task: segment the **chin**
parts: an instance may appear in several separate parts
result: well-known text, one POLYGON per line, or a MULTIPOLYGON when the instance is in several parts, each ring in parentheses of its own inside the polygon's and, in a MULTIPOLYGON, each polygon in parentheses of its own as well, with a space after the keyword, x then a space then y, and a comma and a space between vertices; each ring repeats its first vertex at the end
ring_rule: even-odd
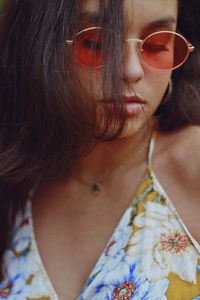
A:
POLYGON ((131 118, 127 120, 127 124, 125 125, 124 129, 119 137, 119 139, 131 138, 139 134, 141 136, 142 136, 146 137, 152 130, 156 122, 156 119, 152 117, 148 118, 144 113, 140 118, 131 118))

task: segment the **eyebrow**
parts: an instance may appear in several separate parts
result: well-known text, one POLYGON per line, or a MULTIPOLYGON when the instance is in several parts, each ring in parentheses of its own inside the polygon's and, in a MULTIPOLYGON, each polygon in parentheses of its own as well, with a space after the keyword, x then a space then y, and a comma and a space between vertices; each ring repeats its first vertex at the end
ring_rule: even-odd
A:
MULTIPOLYGON (((177 22, 175 18, 170 16, 162 19, 151 22, 146 25, 145 26, 143 31, 152 30, 163 27, 166 27, 171 28, 177 22)), ((105 23, 107 19, 107 16, 103 16, 102 20, 100 16, 97 12, 84 12, 79 15, 79 21, 82 22, 87 25, 88 24, 94 23, 95 24, 101 22, 105 23)))
POLYGON ((149 30, 149 29, 151 30, 156 29, 162 27, 170 27, 175 24, 176 24, 177 21, 176 20, 174 17, 169 17, 159 20, 154 21, 150 23, 145 26, 144 30, 149 30))
POLYGON ((99 14, 95 12, 83 12, 85 13, 81 13, 79 16, 79 20, 80 22, 84 21, 82 22, 90 24, 93 23, 99 23, 101 21, 105 22, 107 19, 107 18, 105 15, 102 19, 99 14))

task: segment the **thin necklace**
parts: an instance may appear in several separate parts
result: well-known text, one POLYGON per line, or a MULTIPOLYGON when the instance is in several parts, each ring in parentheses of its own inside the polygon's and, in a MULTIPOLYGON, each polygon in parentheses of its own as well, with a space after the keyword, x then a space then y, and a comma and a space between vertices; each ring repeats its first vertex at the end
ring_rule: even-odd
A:
POLYGON ((94 181, 92 184, 85 181, 80 178, 76 177, 75 178, 80 182, 85 185, 89 186, 93 194, 97 196, 100 195, 103 189, 103 186, 107 178, 113 174, 114 173, 118 173, 118 175, 122 173, 124 171, 126 171, 126 167, 132 162, 144 151, 148 149, 148 153, 149 151, 149 146, 150 142, 149 141, 145 143, 144 143, 134 155, 134 156, 126 160, 125 163, 122 164, 116 167, 108 173, 108 172, 98 180, 94 181))

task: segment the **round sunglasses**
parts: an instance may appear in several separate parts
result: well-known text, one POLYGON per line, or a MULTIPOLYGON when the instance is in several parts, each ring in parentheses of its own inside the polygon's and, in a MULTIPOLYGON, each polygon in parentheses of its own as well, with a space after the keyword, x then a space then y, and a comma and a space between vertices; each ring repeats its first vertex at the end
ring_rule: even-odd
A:
MULTIPOLYGON (((177 68, 183 64, 186 60, 190 52, 194 52, 194 46, 187 41, 185 37, 180 34, 176 32, 170 31, 159 31, 153 33, 149 35, 143 40, 134 38, 126 39, 125 42, 136 42, 140 43, 140 52, 142 60, 150 66, 158 70, 172 70, 177 68)), ((85 29, 84 29, 77 33, 73 40, 66 40, 67 44, 71 46, 71 53, 80 64, 90 67, 103 67, 105 64, 105 48, 104 50, 105 36, 106 38, 106 44, 113 40, 114 31, 108 30, 101 27, 90 27, 85 29)))

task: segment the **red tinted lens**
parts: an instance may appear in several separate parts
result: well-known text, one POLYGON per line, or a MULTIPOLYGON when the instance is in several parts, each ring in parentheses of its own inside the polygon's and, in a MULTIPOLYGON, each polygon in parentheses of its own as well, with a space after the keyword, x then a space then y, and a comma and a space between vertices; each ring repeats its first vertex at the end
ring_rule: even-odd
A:
POLYGON ((156 33, 149 36, 144 42, 142 48, 142 56, 145 62, 151 66, 157 69, 162 70, 169 70, 174 69, 178 67, 185 62, 188 56, 189 52, 188 45, 184 38, 179 35, 175 33, 167 32, 159 32, 161 33, 156 33))
POLYGON ((77 60, 82 64, 88 66, 95 67, 104 65, 103 60, 103 52, 102 50, 104 38, 104 30, 101 28, 95 28, 93 29, 87 29, 79 33, 76 38, 75 43, 73 43, 73 53, 77 60))

